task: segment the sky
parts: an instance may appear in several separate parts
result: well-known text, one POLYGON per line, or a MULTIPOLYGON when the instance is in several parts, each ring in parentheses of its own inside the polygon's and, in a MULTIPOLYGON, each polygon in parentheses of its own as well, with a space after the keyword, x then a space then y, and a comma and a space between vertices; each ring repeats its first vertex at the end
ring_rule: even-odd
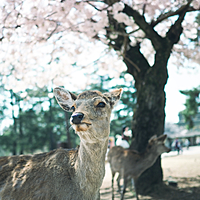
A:
POLYGON ((169 76, 168 81, 165 87, 166 97, 166 108, 165 106, 166 117, 165 121, 167 122, 176 123, 178 122, 178 113, 183 110, 185 109, 185 108, 184 104, 186 100, 186 96, 180 93, 179 91, 182 90, 189 90, 199 86, 200 84, 200 66, 198 66, 194 69, 185 67, 185 68, 182 67, 178 69, 177 67, 169 64, 168 67, 168 72, 169 76))

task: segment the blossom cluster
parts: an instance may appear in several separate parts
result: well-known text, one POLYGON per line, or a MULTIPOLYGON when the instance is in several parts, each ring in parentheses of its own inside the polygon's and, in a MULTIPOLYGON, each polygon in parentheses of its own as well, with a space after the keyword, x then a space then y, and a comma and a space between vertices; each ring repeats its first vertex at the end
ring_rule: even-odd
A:
MULTIPOLYGON (((148 23, 155 22, 160 19, 168 13, 174 12, 185 5, 185 0, 169 1, 171 0, 137 0, 131 1, 127 0, 119 1, 105 1, 49 0, 2 0, 0 3, 1 12, 0 19, 0 39, 1 43, 0 56, 0 73, 3 77, 2 81, 7 89, 13 89, 16 91, 24 91, 27 87, 36 86, 42 87, 52 81, 56 85, 65 85, 66 79, 72 83, 77 84, 76 77, 78 77, 79 71, 83 70, 81 74, 86 73, 91 75, 94 71, 100 75, 108 74, 112 77, 118 77, 120 73, 126 69, 121 57, 113 51, 107 51, 110 38, 106 37, 106 28, 109 24, 109 18, 108 13, 113 15, 115 20, 126 25, 127 34, 132 42, 131 46, 141 41, 141 51, 150 63, 153 63, 155 53, 150 41, 146 38, 144 33, 135 22, 134 18, 127 16, 123 11, 126 4, 140 13, 148 23), (95 71, 96 67, 99 70, 95 71)), ((183 25, 183 32, 180 42, 174 47, 174 51, 180 54, 197 62, 200 62, 200 51, 190 44, 190 39, 194 39, 197 35, 199 25, 195 20, 196 13, 192 12, 186 15, 183 25)), ((168 16, 153 28, 163 37, 167 34, 168 29, 177 19, 176 15, 172 16, 168 16)), ((194 10, 200 8, 200 4, 199 0, 193 0, 191 4, 194 10)), ((110 37, 116 37, 118 33, 114 31, 110 37)), ((79 80, 79 85, 84 85, 79 80)))

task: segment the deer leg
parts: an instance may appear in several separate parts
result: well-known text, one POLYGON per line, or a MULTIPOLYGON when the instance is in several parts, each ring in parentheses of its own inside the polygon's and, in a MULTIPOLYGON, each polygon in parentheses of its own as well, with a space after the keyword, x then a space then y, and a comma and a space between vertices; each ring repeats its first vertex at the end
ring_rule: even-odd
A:
POLYGON ((100 190, 98 193, 97 200, 100 200, 100 190))
POLYGON ((114 180, 115 172, 112 172, 112 200, 114 200, 114 180))
POLYGON ((125 199, 124 198, 124 195, 126 191, 127 179, 127 177, 124 177, 123 180, 124 184, 123 182, 123 191, 121 193, 121 200, 125 199))
POLYGON ((121 176, 120 178, 120 174, 119 174, 117 179, 118 191, 120 193, 121 193, 120 180, 121 176))
POLYGON ((132 179, 134 180, 134 186, 136 197, 137 200, 139 200, 138 194, 137 191, 137 178, 132 179))
POLYGON ((135 179, 131 178, 131 185, 134 190, 135 190, 134 184, 134 180, 135 179))

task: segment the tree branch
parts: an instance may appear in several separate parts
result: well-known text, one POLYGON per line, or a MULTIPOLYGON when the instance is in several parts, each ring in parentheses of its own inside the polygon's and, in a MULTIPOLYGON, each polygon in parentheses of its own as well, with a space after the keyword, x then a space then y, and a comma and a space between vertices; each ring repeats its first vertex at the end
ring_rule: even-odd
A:
POLYGON ((46 40, 48 40, 50 38, 52 38, 50 37, 54 34, 58 27, 59 26, 57 22, 52 20, 49 20, 52 22, 53 21, 56 25, 54 29, 53 29, 49 35, 46 40))
MULTIPOLYGON (((185 6, 188 6, 186 5, 188 4, 184 5, 177 10, 173 12, 174 11, 170 11, 166 13, 162 14, 158 17, 156 21, 153 20, 151 23, 151 26, 155 27, 156 25, 168 18, 173 16, 178 15, 184 10, 185 6)), ((200 8, 198 9, 196 9, 192 7, 188 7, 187 12, 197 11, 200 10, 200 8)))
POLYGON ((138 72, 140 72, 141 71, 139 67, 132 61, 127 57, 123 55, 122 55, 124 59, 128 61, 131 65, 133 65, 138 72))
POLYGON ((109 31, 113 33, 114 34, 115 34, 126 37, 130 36, 134 33, 140 30, 140 28, 138 28, 128 33, 124 33, 119 31, 112 30, 108 28, 107 27, 107 31, 109 31))
POLYGON ((183 29, 182 27, 182 23, 190 5, 193 0, 189 0, 187 4, 180 9, 182 10, 179 10, 179 16, 175 23, 172 25, 166 35, 166 39, 168 39, 168 42, 169 40, 172 46, 177 43, 178 43, 181 34, 183 29))
MULTIPOLYGON (((124 38, 126 38, 124 44, 125 42, 124 46, 124 50, 122 54, 121 52, 120 54, 124 59, 125 60, 129 62, 137 71, 138 72, 140 72, 141 71, 139 67, 137 66, 139 65, 137 65, 130 59, 126 56, 127 48, 128 44, 127 37, 124 38)), ((118 47, 110 43, 109 45, 114 49, 118 51, 122 50, 118 47)))
POLYGON ((159 49, 162 44, 163 38, 159 35, 158 34, 153 28, 153 27, 146 22, 144 16, 140 15, 140 13, 132 8, 125 4, 125 6, 122 12, 123 12, 129 16, 134 18, 135 23, 141 28, 146 35, 146 37, 152 41, 152 45, 154 46, 155 50, 159 49))

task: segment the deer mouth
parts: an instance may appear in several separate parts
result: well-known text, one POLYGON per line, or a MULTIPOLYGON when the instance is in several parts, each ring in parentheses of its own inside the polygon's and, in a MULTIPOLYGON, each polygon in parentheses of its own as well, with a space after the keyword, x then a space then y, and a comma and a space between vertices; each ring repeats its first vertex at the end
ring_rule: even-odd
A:
POLYGON ((93 124, 86 122, 82 122, 79 124, 85 124, 89 126, 93 124))
POLYGON ((70 124, 73 125, 83 125, 84 124, 88 126, 92 125, 92 123, 86 122, 75 123, 71 121, 70 124))
POLYGON ((89 127, 90 126, 93 124, 86 122, 82 122, 77 124, 72 123, 72 125, 73 129, 77 132, 83 131, 87 131, 89 127))

